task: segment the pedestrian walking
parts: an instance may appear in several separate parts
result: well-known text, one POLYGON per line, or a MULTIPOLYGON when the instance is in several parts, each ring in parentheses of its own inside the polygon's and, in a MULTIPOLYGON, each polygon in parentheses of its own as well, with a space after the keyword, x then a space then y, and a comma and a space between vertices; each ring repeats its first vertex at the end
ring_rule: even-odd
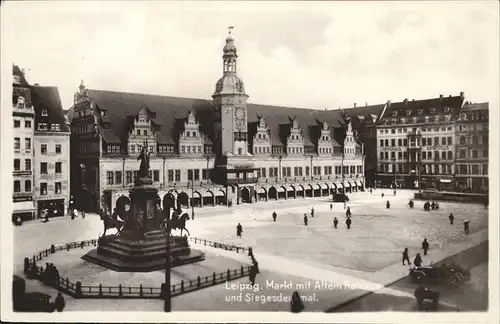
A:
POLYGON ((308 219, 307 214, 304 214, 303 221, 304 221, 304 225, 307 226, 308 224, 308 219))
POLYGON ((85 219, 85 210, 82 209, 81 213, 82 219, 85 219))
POLYGON ((242 232, 243 232, 242 226, 239 222, 236 228, 236 231, 237 237, 241 237, 242 232))
POLYGON ((469 221, 467 218, 466 221, 465 219, 463 223, 464 225, 464 232, 467 236, 470 233, 469 228, 469 221))
POLYGON ((424 255, 427 255, 427 252, 429 248, 429 244, 426 238, 425 237, 422 243, 422 248, 424 251, 424 255))
POLYGON ((333 206, 333 204, 330 204, 330 210, 332 210, 333 206))
POLYGON ((386 203, 386 208, 389 209, 390 207, 390 203, 388 200, 386 203))
POLYGON ((272 215, 273 221, 276 222, 277 215, 275 211, 274 211, 272 215))
POLYGON ((404 265, 405 265, 405 261, 407 261, 407 264, 410 265, 411 263, 409 259, 408 250, 408 248, 405 248, 403 252, 402 263, 404 265))
POLYGON ((381 197, 383 198, 384 197, 384 193, 381 193, 381 197))
POLYGON ((54 304, 54 308, 59 312, 62 312, 65 306, 65 302, 64 297, 63 297, 61 292, 58 292, 57 296, 56 296, 54 304))
POLYGON ((454 220, 454 216, 451 212, 449 216, 449 218, 448 216, 450 223, 450 225, 453 225, 454 220))
POLYGON ((346 213, 346 217, 348 217, 348 218, 352 216, 352 214, 350 208, 351 207, 347 207, 346 213))
POLYGON ((253 286, 255 285, 255 281, 257 273, 257 269, 256 269, 255 265, 252 265, 250 269, 249 275, 249 279, 251 283, 252 287, 253 286))
POLYGON ((394 189, 393 194, 395 197, 396 195, 396 189, 394 189))
POLYGON ((252 247, 249 247, 248 250, 248 256, 252 259, 254 259, 254 256, 252 247))
POLYGON ((297 313, 301 312, 304 308, 304 306, 298 291, 295 291, 292 296, 291 303, 291 312, 293 313, 297 313))
POLYGON ((311 211, 311 217, 314 217, 314 208, 312 208, 311 211))
POLYGON ((413 263, 415 266, 416 267, 420 267, 422 263, 422 259, 420 253, 417 253, 417 254, 413 262, 413 263))
POLYGON ((348 231, 350 229, 352 221, 351 222, 351 218, 347 218, 346 220, 346 224, 348 231))
POLYGON ((335 229, 337 229, 338 224, 338 220, 335 216, 333 222, 333 224, 335 229))

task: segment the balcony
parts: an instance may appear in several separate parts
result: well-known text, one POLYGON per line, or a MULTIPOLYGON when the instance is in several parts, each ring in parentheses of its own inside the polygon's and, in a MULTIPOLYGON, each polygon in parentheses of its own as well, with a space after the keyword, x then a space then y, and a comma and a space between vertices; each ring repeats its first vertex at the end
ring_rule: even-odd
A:
POLYGON ((257 177, 248 177, 246 178, 235 178, 237 179, 231 178, 227 179, 227 183, 228 185, 243 184, 248 184, 255 183, 259 180, 258 179, 257 177))

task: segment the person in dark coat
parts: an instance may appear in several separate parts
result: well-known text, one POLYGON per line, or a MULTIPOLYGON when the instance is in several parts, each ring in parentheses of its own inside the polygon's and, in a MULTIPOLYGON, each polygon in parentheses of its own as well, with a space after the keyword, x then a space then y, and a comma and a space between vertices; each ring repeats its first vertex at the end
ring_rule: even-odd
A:
POLYGON ((454 219, 454 217, 452 213, 450 213, 449 217, 448 217, 450 221, 450 225, 453 225, 454 219))
POLYGON ((386 208, 389 209, 390 207, 390 203, 388 200, 386 203, 386 208))
POLYGON ((333 204, 330 204, 330 210, 332 210, 333 206, 333 204))
POLYGON ((308 224, 308 218, 306 214, 304 214, 303 221, 304 221, 304 225, 307 226, 308 224))
POLYGON ((464 223, 464 232, 467 236, 470 233, 469 228, 469 220, 464 220, 463 225, 464 223))
POLYGON ((435 210, 439 210, 439 204, 436 200, 435 205, 435 210))
POLYGON ((253 287, 255 285, 255 281, 257 273, 257 270, 253 264, 250 269, 249 275, 249 279, 253 287))
POLYGON ((351 218, 347 218, 346 221, 347 230, 348 229, 350 229, 351 223, 352 223, 351 218))
POLYGON ((311 211, 311 217, 314 217, 314 208, 312 208, 311 211))
POLYGON ((59 312, 62 312, 65 306, 65 302, 64 297, 63 297, 61 292, 58 292, 57 296, 55 299, 54 305, 55 309, 59 312))
POLYGON ((350 208, 351 207, 347 207, 346 213, 346 217, 351 217, 352 215, 350 208))
POLYGON ((296 313, 297 313, 301 312, 304 308, 304 306, 299 294, 298 291, 295 291, 292 296, 291 303, 291 312, 296 313))
POLYGON ((272 215, 273 221, 276 222, 277 215, 275 211, 274 211, 272 215))
POLYGON ((433 201, 431 204, 431 209, 434 210, 435 210, 436 206, 435 202, 433 201))
POLYGON ((417 254, 413 262, 413 263, 415 266, 416 267, 420 267, 422 263, 422 259, 420 253, 417 253, 417 254))
POLYGON ((337 229, 338 224, 339 222, 337 218, 335 217, 334 216, 333 224, 335 229, 337 229))
POLYGON ((248 249, 248 255, 252 260, 254 257, 253 250, 250 246, 248 249))
POLYGON ((370 188, 370 194, 372 194, 372 188, 370 188))
POLYGON ((429 244, 426 238, 425 237, 422 243, 422 248, 424 251, 424 255, 427 255, 427 252, 429 248, 429 244))
POLYGON ((413 200, 410 199, 409 203, 408 204, 409 208, 413 208, 414 207, 414 203, 413 200))
POLYGON ((384 197, 384 193, 382 193, 381 195, 382 199, 384 197))
POLYGON ((243 232, 242 226, 239 222, 236 228, 236 231, 237 237, 241 237, 242 232, 243 232))
POLYGON ((409 259, 408 250, 408 248, 405 248, 403 252, 402 263, 404 266, 406 260, 409 266, 411 263, 409 259))
POLYGON ((44 216, 44 221, 43 221, 44 223, 49 222, 49 210, 46 208, 42 210, 42 214, 43 213, 42 215, 44 216))
POLYGON ((393 193, 394 196, 396 196, 396 190, 394 190, 393 193))

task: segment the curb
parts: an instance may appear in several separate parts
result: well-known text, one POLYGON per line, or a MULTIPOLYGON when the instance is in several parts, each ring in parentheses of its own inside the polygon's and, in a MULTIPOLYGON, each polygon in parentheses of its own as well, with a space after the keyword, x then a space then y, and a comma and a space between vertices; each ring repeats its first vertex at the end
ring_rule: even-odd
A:
MULTIPOLYGON (((349 304, 365 297, 372 294, 377 290, 373 291, 369 291, 358 296, 353 297, 341 303, 336 305, 329 308, 324 311, 326 313, 332 313, 336 311, 336 310, 349 304)), ((478 246, 487 242, 489 243, 489 239, 486 239, 486 240, 478 243, 466 249, 448 256, 440 260, 435 262, 435 263, 442 262, 447 259, 451 258, 458 255, 459 254, 466 252, 478 246)), ((388 283, 386 285, 385 283, 383 288, 385 288, 407 277, 407 275, 394 280, 392 280, 388 283)))

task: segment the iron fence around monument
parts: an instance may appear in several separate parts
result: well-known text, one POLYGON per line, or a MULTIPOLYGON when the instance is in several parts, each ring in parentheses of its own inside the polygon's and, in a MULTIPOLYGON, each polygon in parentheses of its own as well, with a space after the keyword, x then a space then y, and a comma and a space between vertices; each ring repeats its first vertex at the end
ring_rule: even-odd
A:
POLYGON ((194 237, 188 237, 190 241, 194 242, 196 244, 201 244, 205 246, 209 246, 215 248, 223 249, 227 251, 235 251, 238 253, 244 253, 248 251, 249 251, 250 247, 242 247, 233 245, 225 244, 208 240, 194 237))
MULTIPOLYGON (((75 298, 118 298, 163 299, 163 287, 144 287, 141 285, 137 287, 117 285, 119 286, 87 285, 82 285, 81 281, 73 282, 67 278, 59 277, 49 280, 44 275, 45 272, 42 266, 39 267, 36 262, 58 251, 67 251, 78 248, 82 249, 86 246, 96 246, 98 240, 92 239, 90 240, 78 241, 60 245, 57 246, 53 245, 48 249, 43 250, 29 258, 24 258, 24 273, 30 278, 37 279, 49 286, 57 289, 75 298)), ((177 283, 170 286, 170 291, 171 297, 198 290, 225 282, 238 279, 249 275, 251 267, 247 265, 236 269, 231 269, 218 273, 213 272, 210 276, 197 277, 196 279, 188 280, 177 283)), ((249 248, 234 246, 197 238, 189 238, 196 243, 208 245, 212 247, 224 249, 229 251, 244 252, 249 248)))

